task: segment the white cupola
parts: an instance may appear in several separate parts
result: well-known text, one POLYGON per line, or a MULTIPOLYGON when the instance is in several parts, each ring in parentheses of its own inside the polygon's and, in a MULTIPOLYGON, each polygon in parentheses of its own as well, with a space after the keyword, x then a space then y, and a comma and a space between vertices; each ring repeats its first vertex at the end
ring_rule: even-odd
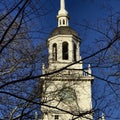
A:
POLYGON ((68 26, 69 24, 69 18, 68 13, 65 8, 65 1, 63 0, 61 0, 60 5, 60 11, 59 9, 57 17, 58 21, 58 27, 64 26, 68 26))
MULTIPOLYGON (((60 11, 59 9, 57 17, 58 19, 58 24, 57 28, 53 29, 53 30, 50 35, 48 39, 48 44, 49 58, 49 68, 52 69, 58 69, 67 65, 76 61, 80 60, 80 43, 80 39, 77 32, 70 27, 69 26, 69 20, 68 13, 65 8, 65 0, 60 0, 60 11)), ((81 63, 79 68, 82 69, 82 65, 81 63)))

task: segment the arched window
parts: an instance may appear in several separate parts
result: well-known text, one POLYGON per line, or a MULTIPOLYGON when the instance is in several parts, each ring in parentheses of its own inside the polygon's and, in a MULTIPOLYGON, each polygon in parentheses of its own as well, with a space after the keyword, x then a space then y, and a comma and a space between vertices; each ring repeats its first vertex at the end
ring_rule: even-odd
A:
POLYGON ((74 42, 73 49, 73 58, 75 62, 76 60, 76 44, 74 42))
POLYGON ((57 44, 55 42, 52 47, 52 53, 53 61, 57 61, 57 44))
POLYGON ((60 26, 61 24, 61 19, 60 21, 60 26))
POLYGON ((63 42, 62 47, 62 59, 64 60, 68 60, 68 43, 67 42, 63 42))
POLYGON ((65 24, 65 20, 63 18, 63 26, 65 24))

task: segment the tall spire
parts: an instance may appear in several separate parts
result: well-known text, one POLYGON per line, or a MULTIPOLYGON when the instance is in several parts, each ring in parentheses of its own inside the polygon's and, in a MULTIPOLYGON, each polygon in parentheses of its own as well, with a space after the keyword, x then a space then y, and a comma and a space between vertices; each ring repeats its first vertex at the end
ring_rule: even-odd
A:
POLYGON ((68 18, 68 13, 65 8, 65 0, 60 0, 60 11, 59 9, 57 17, 58 21, 58 27, 63 26, 68 26, 69 23, 68 22, 69 16, 68 18))
POLYGON ((61 5, 61 9, 65 9, 65 1, 63 0, 61 0, 61 4, 59 5, 61 5))

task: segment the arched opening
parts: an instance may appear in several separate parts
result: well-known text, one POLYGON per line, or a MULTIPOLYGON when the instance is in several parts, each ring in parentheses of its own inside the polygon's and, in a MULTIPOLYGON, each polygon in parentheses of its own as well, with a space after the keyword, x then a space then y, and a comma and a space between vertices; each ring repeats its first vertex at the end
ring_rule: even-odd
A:
POLYGON ((68 43, 67 42, 63 42, 62 47, 62 59, 64 60, 68 60, 68 43))
POLYGON ((57 44, 55 42, 52 47, 52 55, 53 61, 57 61, 57 44))
POLYGON ((63 18, 63 26, 65 24, 65 20, 63 18))
POLYGON ((61 19, 60 21, 60 26, 61 24, 61 19))
POLYGON ((77 52, 76 48, 76 44, 74 42, 73 49, 73 58, 75 62, 76 60, 76 50, 77 52))

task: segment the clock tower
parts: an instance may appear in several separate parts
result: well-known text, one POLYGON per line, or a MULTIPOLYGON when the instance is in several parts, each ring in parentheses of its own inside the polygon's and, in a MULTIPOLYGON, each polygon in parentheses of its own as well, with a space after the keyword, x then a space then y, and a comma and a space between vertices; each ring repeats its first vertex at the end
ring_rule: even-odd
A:
POLYGON ((57 16, 58 22, 58 27, 53 30, 50 35, 47 42, 48 44, 48 50, 49 54, 48 61, 48 66, 43 65, 42 70, 43 74, 47 74, 43 77, 41 77, 41 81, 43 81, 42 100, 41 99, 42 104, 41 108, 42 112, 42 120, 71 120, 75 118, 77 119, 75 120, 89 120, 93 118, 92 115, 92 107, 91 88, 91 84, 94 78, 91 74, 91 69, 90 65, 88 65, 88 69, 84 70, 83 67, 83 63, 80 54, 80 44, 81 40, 78 35, 76 31, 69 27, 69 18, 68 13, 65 8, 65 2, 66 1, 62 0, 60 2, 60 9, 57 16))

